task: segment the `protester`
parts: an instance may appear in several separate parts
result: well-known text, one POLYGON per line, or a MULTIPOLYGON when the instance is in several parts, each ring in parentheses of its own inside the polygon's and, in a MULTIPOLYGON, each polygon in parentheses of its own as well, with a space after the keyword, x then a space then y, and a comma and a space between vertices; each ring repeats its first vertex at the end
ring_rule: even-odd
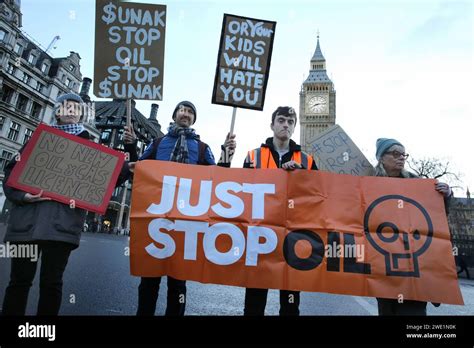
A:
MULTIPOLYGON (((287 170, 301 169, 314 170, 318 169, 312 157, 301 150, 301 147, 291 140, 297 121, 297 116, 293 108, 286 106, 276 108, 272 115, 272 121, 270 126, 273 132, 273 137, 268 138, 264 144, 259 148, 249 151, 244 163, 244 168, 267 169, 274 169, 281 168, 287 170)), ((244 315, 249 316, 264 315, 268 293, 268 289, 246 288, 245 299, 244 315)), ((294 291, 280 290, 280 315, 299 315, 300 291, 294 291)))
MULTIPOLYGON (((394 139, 381 138, 376 141, 376 158, 378 162, 375 169, 375 176, 401 178, 418 178, 418 176, 404 169, 405 162, 409 155, 405 153, 405 147, 398 141, 394 139)), ((426 315, 427 302, 411 300, 404 300, 400 302, 398 299, 391 299, 377 298, 379 315, 426 315)), ((434 189, 444 196, 446 210, 448 206, 448 201, 452 194, 452 191, 447 183, 436 182, 434 189)), ((434 304, 436 307, 440 304, 434 304)))
MULTIPOLYGON (((151 159, 197 165, 216 165, 215 160, 212 152, 209 146, 200 140, 199 136, 191 126, 195 123, 197 116, 196 108, 190 101, 183 101, 178 103, 172 115, 173 122, 169 126, 167 134, 163 137, 154 140, 147 148, 139 160, 151 159)), ((138 291, 138 304, 137 315, 146 315, 151 316, 155 314, 156 306, 160 287, 161 277, 142 277, 138 291)), ((167 305, 165 315, 170 316, 183 316, 185 312, 186 298, 186 281, 167 276, 167 283, 168 288, 167 297, 167 305)), ((235 135, 228 134, 225 143, 222 147, 223 152, 218 165, 225 167, 230 167, 232 155, 235 150, 236 145, 235 140, 235 135)))
POLYGON ((458 275, 462 273, 462 272, 466 272, 467 279, 470 279, 470 275, 467 262, 466 261, 465 256, 461 255, 460 255, 456 257, 457 265, 458 267, 459 265, 460 269, 457 273, 458 275))
MULTIPOLYGON (((40 288, 37 315, 57 315, 60 309, 62 297, 63 276, 71 252, 79 246, 87 211, 43 197, 42 192, 38 194, 31 194, 11 187, 6 184, 10 174, 17 162, 14 158, 6 165, 3 185, 6 196, 13 204, 11 210, 6 234, 4 240, 12 244, 28 244, 38 249, 41 255, 40 288)), ((37 262, 27 258, 11 258, 11 266, 10 281, 5 293, 2 310, 3 315, 25 315, 29 291, 36 273, 37 262)), ((80 96, 70 93, 60 96, 56 101, 55 123, 52 127, 85 139, 91 138, 82 123, 82 111, 83 102, 80 96)), ((127 177, 130 169, 127 162, 123 167, 116 185, 120 185, 127 177)), ((135 140, 128 128, 124 136, 125 147, 127 151, 135 140)))

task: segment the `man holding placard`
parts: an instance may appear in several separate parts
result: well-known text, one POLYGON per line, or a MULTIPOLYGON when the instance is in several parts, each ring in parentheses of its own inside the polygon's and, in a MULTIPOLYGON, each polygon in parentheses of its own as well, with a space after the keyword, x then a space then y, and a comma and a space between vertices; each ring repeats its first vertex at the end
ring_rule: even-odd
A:
MULTIPOLYGON (((71 204, 62 203, 43 196, 43 191, 37 194, 31 194, 12 187, 7 184, 10 175, 16 164, 23 160, 20 154, 8 163, 5 169, 4 189, 6 196, 13 204, 4 241, 19 247, 29 247, 41 256, 40 292, 37 313, 39 315, 55 315, 59 313, 62 297, 63 276, 71 251, 76 249, 79 245, 85 219, 86 211, 76 207, 73 199, 71 204)), ((4 315, 25 315, 29 291, 35 276, 38 262, 37 258, 12 258, 11 265, 10 281, 5 293, 2 311, 4 315)), ((56 102, 56 123, 52 127, 67 133, 85 139, 89 139, 89 134, 81 123, 84 107, 81 97, 70 92, 59 97, 56 102)), ((135 136, 129 128, 124 132, 125 151, 132 153, 136 151, 134 147, 135 136)), ((127 161, 123 166, 117 181, 117 186, 126 180, 129 174, 129 164, 127 161)), ((25 149, 26 143, 20 153, 25 149)))
MULTIPOLYGON (((312 170, 317 170, 316 164, 311 156, 302 151, 300 146, 290 139, 294 131, 297 120, 297 115, 293 108, 286 106, 282 107, 280 106, 272 113, 272 119, 271 128, 273 132, 273 137, 267 139, 265 143, 259 148, 249 151, 244 163, 244 168, 265 169, 274 169, 281 168, 287 170, 301 169, 312 170)), ((264 315, 267 297, 268 293, 268 289, 246 288, 244 315, 248 316, 257 315, 264 315)), ((300 291, 294 291, 280 290, 280 315, 299 315, 300 291)))
MULTIPOLYGON (((196 108, 193 103, 186 101, 178 103, 173 113, 172 118, 174 122, 169 125, 168 132, 164 137, 156 139, 149 145, 139 160, 158 160, 199 165, 216 165, 212 152, 209 146, 200 140, 199 136, 191 126, 195 123, 197 116, 196 108)), ((142 277, 139 287, 137 315, 154 315, 156 308, 156 302, 158 298, 161 277, 142 277)), ((167 306, 165 315, 170 316, 184 316, 186 300, 186 281, 173 278, 168 275, 167 280, 168 291, 167 298, 167 306)), ((230 167, 230 156, 234 151, 236 146, 235 135, 228 134, 225 142, 222 148, 222 155, 218 165, 224 167, 230 167)))

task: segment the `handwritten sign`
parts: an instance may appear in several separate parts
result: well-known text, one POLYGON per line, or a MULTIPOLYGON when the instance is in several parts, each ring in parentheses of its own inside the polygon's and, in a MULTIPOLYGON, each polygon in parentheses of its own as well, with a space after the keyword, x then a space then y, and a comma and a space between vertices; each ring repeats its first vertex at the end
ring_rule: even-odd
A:
POLYGON ((324 132, 318 134, 308 141, 308 145, 319 169, 340 174, 347 174, 361 176, 369 176, 373 174, 374 168, 344 130, 339 125, 335 125, 329 128, 324 132))
POLYGON ((41 124, 36 130, 10 175, 7 185, 17 188, 30 193, 36 194, 43 190, 45 196, 66 204, 73 204, 78 207, 103 214, 105 212, 116 182, 124 161, 124 154, 76 136, 66 133, 43 124, 41 124))
POLYGON ((97 97, 106 98, 156 100, 162 100, 163 90, 163 75, 165 40, 166 5, 152 5, 139 3, 123 2, 115 0, 96 0, 96 17, 94 93, 97 97))
POLYGON ((276 22, 267 21, 239 16, 224 14, 223 24, 213 92, 212 103, 258 110, 263 110, 267 83, 269 74, 276 22))

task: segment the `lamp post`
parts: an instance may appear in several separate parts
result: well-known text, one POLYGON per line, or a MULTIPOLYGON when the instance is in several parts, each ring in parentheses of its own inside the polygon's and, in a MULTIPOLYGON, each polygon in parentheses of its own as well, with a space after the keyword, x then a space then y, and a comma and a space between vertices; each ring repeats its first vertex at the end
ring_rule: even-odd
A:
POLYGON ((122 225, 124 210, 126 204, 125 204, 128 188, 128 179, 123 185, 123 189, 121 202, 120 207, 118 220, 117 224, 117 228, 121 230, 119 231, 123 231, 122 226, 122 225))

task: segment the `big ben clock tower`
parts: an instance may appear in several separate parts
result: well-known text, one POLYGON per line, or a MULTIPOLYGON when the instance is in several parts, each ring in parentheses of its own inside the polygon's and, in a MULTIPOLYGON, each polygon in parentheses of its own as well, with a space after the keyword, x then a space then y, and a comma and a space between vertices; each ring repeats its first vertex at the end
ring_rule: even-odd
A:
POLYGON ((311 58, 309 75, 302 85, 300 93, 300 143, 304 151, 312 155, 314 153, 309 145, 309 140, 329 127, 335 124, 335 106, 336 92, 333 84, 327 75, 326 70, 326 61, 321 51, 318 33, 317 40, 317 45, 313 57, 311 58))

